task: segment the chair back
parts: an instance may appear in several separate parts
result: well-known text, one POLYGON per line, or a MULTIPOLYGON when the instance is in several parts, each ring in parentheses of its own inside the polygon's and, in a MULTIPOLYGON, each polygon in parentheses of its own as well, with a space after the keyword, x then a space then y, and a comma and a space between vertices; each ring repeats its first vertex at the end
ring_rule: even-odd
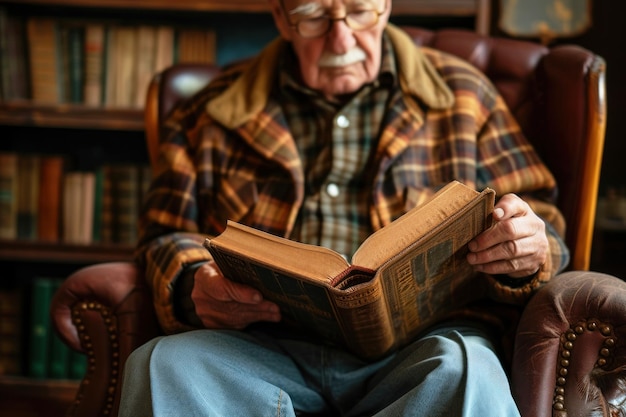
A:
MULTIPOLYGON (((579 46, 565 45, 550 48, 527 41, 484 36, 468 30, 428 30, 412 27, 403 27, 416 44, 431 47, 463 58, 485 73, 494 84, 517 119, 523 131, 556 178, 559 188, 558 206, 565 218, 567 226, 566 242, 572 254, 569 269, 587 270, 589 266, 606 123, 605 78, 605 64, 602 58, 579 46)), ((178 101, 196 92, 218 73, 219 67, 202 64, 179 64, 168 69, 154 78, 149 88, 145 113, 146 133, 151 161, 157 160, 158 130, 161 121, 178 101)))

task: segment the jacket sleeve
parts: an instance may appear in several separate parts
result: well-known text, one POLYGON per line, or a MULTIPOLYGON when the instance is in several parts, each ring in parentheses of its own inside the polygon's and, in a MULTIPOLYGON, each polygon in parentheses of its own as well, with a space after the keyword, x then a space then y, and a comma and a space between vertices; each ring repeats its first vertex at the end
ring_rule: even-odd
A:
POLYGON ((490 113, 480 131, 478 142, 479 159, 478 174, 479 185, 493 187, 499 196, 509 193, 515 193, 527 202, 536 214, 545 221, 549 246, 549 253, 546 261, 535 275, 525 281, 523 286, 510 285, 513 281, 499 279, 495 276, 487 276, 488 288, 491 297, 496 300, 516 304, 524 303, 537 289, 566 267, 569 260, 569 252, 563 241, 565 226, 563 216, 555 205, 556 193, 556 183, 552 174, 539 158, 534 149, 524 136, 515 120, 506 107, 501 97, 497 96, 490 113))
POLYGON ((193 159, 190 155, 185 131, 176 126, 172 129, 164 129, 166 140, 160 146, 159 159, 151 186, 145 200, 140 218, 140 239, 135 255, 136 261, 144 269, 147 282, 152 291, 155 308, 160 325, 166 333, 188 330, 189 326, 176 317, 173 300, 173 289, 176 281, 187 267, 210 259, 210 254, 202 245, 207 235, 200 232, 198 217, 196 182, 196 171, 193 159))

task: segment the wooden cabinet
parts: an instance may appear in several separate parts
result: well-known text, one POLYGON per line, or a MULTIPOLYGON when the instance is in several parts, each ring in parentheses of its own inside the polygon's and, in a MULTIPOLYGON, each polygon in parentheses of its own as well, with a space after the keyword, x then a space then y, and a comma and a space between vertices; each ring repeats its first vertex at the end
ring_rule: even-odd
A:
MULTIPOLYGON (((132 106, 122 106, 102 99, 96 106, 80 100, 61 99, 53 102, 34 100, 30 74, 34 70, 49 70, 51 66, 31 61, 27 22, 34 17, 49 18, 56 22, 69 22, 69 26, 84 28, 89 22, 100 22, 107 25, 146 26, 166 26, 177 30, 183 27, 214 28, 216 32, 214 59, 220 64, 254 53, 276 34, 266 0, 0 0, 0 73, 3 87, 0 91, 0 153, 35 154, 40 156, 63 155, 68 161, 67 170, 90 171, 107 164, 148 165, 148 159, 143 130, 143 115, 139 97, 132 106), (20 80, 10 69, 15 59, 8 51, 16 42, 22 47, 23 71, 19 72, 20 80), (21 82, 27 84, 27 91, 22 94, 11 95, 8 91, 21 82), (12 18, 20 21, 21 25, 15 32, 7 28, 12 18)), ((37 415, 44 410, 52 417, 68 406, 77 387, 77 381, 50 378, 36 379, 29 376, 28 369, 32 346, 30 340, 33 297, 31 290, 35 277, 64 277, 81 266, 100 262, 132 260, 133 242, 93 240, 79 243, 65 241, 61 233, 58 239, 46 242, 36 238, 0 238, 0 293, 20 294, 19 311, 8 312, 6 297, 0 301, 0 410, 10 410, 17 416, 37 415), (11 340, 16 340, 20 355, 9 353, 19 364, 7 373, 2 361, 11 340), (19 314, 20 329, 10 328, 11 314, 19 314)), ((395 23, 437 26, 464 26, 487 32, 489 0, 393 0, 392 19, 395 23)), ((21 184, 16 194, 20 197, 32 189, 28 184, 21 184)), ((69 66, 58 70, 57 77, 70 71, 69 66)), ((58 79, 57 87, 69 81, 58 79)), ((104 78, 109 68, 102 65, 104 78)), ((0 188, 0 205, 4 197, 0 188)), ((58 38, 52 44, 60 45, 58 38)))

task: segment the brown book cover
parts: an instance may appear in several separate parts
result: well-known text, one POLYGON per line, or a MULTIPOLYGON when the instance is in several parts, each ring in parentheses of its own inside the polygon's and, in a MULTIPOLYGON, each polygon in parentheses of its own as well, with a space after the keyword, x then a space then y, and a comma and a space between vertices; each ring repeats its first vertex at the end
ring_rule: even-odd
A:
POLYGON ((177 63, 216 63, 216 32, 212 29, 182 29, 178 31, 178 43, 177 48, 178 52, 177 63))
POLYGON ((56 104, 61 102, 61 96, 59 82, 59 61, 57 22, 55 19, 42 17, 30 17, 27 21, 27 39, 30 63, 30 69, 31 93, 34 101, 51 104, 56 104))
POLYGON ((457 308, 483 296, 481 282, 466 260, 468 242, 491 225, 495 192, 488 188, 479 193, 455 180, 441 189, 427 201, 373 234, 363 242, 349 263, 343 256, 327 248, 300 243, 276 236, 230 221, 225 231, 217 237, 205 240, 205 245, 226 277, 258 288, 266 298, 279 304, 285 320, 310 329, 325 339, 344 346, 365 359, 377 358, 407 343, 420 332, 457 308))
POLYGON ((21 375, 21 370, 22 356, 25 351, 22 346, 23 332, 22 287, 12 288, 4 288, 0 287, 0 375, 21 375))
POLYGON ((62 156, 50 155, 41 157, 40 166, 40 173, 38 203, 38 212, 37 227, 39 240, 46 241, 60 241, 60 236, 61 214, 64 165, 64 159, 62 156))
POLYGON ((15 152, 0 152, 0 239, 17 239, 17 222, 18 200, 18 161, 19 155, 15 152))

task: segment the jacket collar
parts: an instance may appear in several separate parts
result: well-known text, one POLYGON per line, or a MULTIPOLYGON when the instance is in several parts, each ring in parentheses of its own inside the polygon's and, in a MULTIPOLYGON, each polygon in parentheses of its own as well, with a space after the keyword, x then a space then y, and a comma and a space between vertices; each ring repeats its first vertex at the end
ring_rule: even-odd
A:
MULTIPOLYGON (((206 109, 210 116, 225 127, 231 129, 238 128, 262 111, 265 107, 278 71, 277 65, 283 52, 288 46, 287 42, 278 37, 264 48, 236 80, 224 91, 207 104, 206 109)), ((454 103, 454 95, 433 65, 405 32, 391 24, 387 24, 386 30, 395 52, 398 65, 398 72, 400 87, 406 93, 408 109, 419 112, 419 101, 430 108, 439 109, 447 109, 454 103)))

